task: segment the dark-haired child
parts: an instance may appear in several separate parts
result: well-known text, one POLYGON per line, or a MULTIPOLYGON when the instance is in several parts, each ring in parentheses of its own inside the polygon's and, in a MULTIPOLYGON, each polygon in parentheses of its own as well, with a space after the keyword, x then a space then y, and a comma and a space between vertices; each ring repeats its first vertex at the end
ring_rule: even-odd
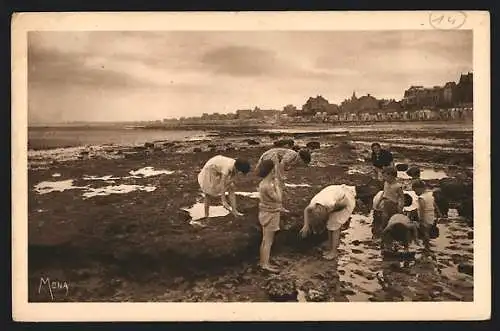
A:
POLYGON ((241 159, 235 159, 220 155, 216 155, 207 161, 198 175, 198 182, 202 191, 204 194, 204 206, 205 218, 209 218, 209 197, 221 197, 222 205, 235 216, 240 216, 244 215, 237 210, 235 193, 234 192, 234 180, 237 173, 247 174, 250 170, 250 165, 248 161, 241 159), (228 193, 230 201, 230 206, 226 199, 226 192, 228 193))

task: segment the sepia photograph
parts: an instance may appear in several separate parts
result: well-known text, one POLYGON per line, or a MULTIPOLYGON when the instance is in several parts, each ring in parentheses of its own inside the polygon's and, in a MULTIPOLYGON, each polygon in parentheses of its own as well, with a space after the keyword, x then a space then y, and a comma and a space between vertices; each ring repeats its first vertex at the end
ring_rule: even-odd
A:
MULTIPOLYGON (((105 18, 76 17, 72 30, 69 17, 48 22, 46 28, 23 29, 23 78, 17 81, 25 90, 14 112, 23 122, 19 170, 26 178, 19 187, 19 218, 12 227, 25 226, 23 243, 14 254, 24 254, 26 279, 18 278, 28 304, 77 303, 342 303, 404 303, 476 303, 478 278, 488 292, 490 266, 478 265, 478 240, 484 240, 479 255, 489 264, 489 207, 477 206, 489 200, 489 145, 478 145, 478 124, 487 125, 482 131, 489 143, 489 63, 478 63, 489 46, 489 14, 459 11, 410 13, 385 26, 382 11, 361 29, 353 23, 371 15, 350 18, 351 25, 310 28, 284 16, 274 22, 263 13, 261 25, 249 18, 231 17, 226 25, 166 28, 133 24, 99 25, 105 18), (476 39, 478 22, 485 24, 486 38, 476 39)), ((184 17, 196 22, 197 16, 185 13, 184 17)), ((208 13, 212 22, 223 18, 208 13)), ((479 295, 488 301, 489 292, 479 295)))

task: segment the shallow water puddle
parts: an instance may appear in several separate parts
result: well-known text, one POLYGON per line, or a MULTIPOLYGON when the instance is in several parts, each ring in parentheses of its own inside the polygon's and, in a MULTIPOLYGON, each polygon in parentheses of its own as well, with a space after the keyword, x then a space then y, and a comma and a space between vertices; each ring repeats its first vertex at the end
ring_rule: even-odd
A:
POLYGON ((109 175, 98 177, 100 176, 91 175, 93 176, 84 176, 83 179, 86 180, 96 180, 109 181, 118 180, 121 178, 119 177, 114 177, 113 175, 109 175))
POLYGON ((34 186, 35 191, 40 194, 46 194, 52 192, 62 192, 66 190, 75 189, 82 189, 87 187, 82 187, 74 186, 73 184, 74 180, 72 179, 68 179, 70 180, 56 181, 45 181, 41 182, 34 186))
POLYGON ((129 185, 121 184, 123 185, 109 186, 97 188, 88 188, 87 192, 83 193, 84 200, 86 199, 98 196, 107 196, 113 194, 124 194, 132 192, 137 190, 149 192, 153 192, 157 188, 153 186, 129 185))
POLYGON ((260 195, 259 196, 259 192, 235 192, 236 196, 237 195, 243 196, 255 199, 259 199, 260 195))
POLYGON ((371 293, 381 288, 375 272, 371 271, 369 267, 375 265, 377 270, 377 265, 381 264, 382 260, 380 251, 376 245, 364 245, 361 243, 372 242, 371 225, 372 221, 371 216, 352 214, 350 226, 345 232, 345 236, 341 241, 339 248, 345 250, 345 253, 340 256, 338 262, 338 270, 344 271, 339 275, 340 279, 353 285, 354 294, 350 294, 346 295, 350 301, 367 301, 368 296, 365 292, 371 293))
POLYGON ((148 177, 155 176, 163 174, 169 175, 174 173, 176 171, 166 170, 156 170, 155 171, 153 167, 145 167, 137 170, 133 170, 129 172, 132 176, 137 176, 148 177))
MULTIPOLYGON (((431 180, 447 178, 449 176, 442 170, 438 170, 430 168, 422 168, 421 170, 420 179, 425 180, 431 180)), ((405 179, 411 179, 411 177, 407 175, 407 173, 403 171, 398 171, 398 178, 405 179)))
POLYGON ((285 183, 285 186, 288 187, 294 188, 295 187, 311 187, 311 185, 307 184, 299 184, 285 183))
MULTIPOLYGON (((432 255, 425 259, 422 253, 422 242, 410 244, 410 251, 416 252, 414 260, 403 260, 383 257, 381 253, 378 240, 374 240, 371 233, 372 213, 368 216, 356 214, 352 215, 350 227, 344 231, 339 248, 340 254, 335 269, 335 262, 322 260, 315 257, 306 257, 295 260, 288 272, 302 281, 313 280, 317 274, 327 275, 333 271, 341 282, 340 293, 350 301, 375 301, 398 300, 409 301, 433 295, 443 297, 444 293, 453 292, 458 285, 464 292, 460 294, 454 294, 453 300, 466 300, 473 294, 468 294, 473 284, 473 277, 457 271, 459 263, 472 263, 472 240, 467 238, 468 227, 461 225, 459 219, 452 219, 447 223, 439 224, 440 235, 437 239, 431 240, 432 255)), ((328 275, 324 282, 329 286, 333 286, 332 281, 328 275)), ((300 300, 304 300, 302 293, 300 300)))
POLYGON ((358 173, 361 174, 365 174, 368 172, 357 169, 352 168, 348 170, 347 173, 348 174, 350 175, 358 173))
MULTIPOLYGON (((192 225, 203 225, 197 221, 205 217, 204 212, 205 214, 204 207, 204 203, 196 203, 190 208, 181 209, 189 213, 191 219, 189 223, 192 225)), ((222 206, 209 206, 209 218, 220 217, 227 216, 230 212, 222 206)))

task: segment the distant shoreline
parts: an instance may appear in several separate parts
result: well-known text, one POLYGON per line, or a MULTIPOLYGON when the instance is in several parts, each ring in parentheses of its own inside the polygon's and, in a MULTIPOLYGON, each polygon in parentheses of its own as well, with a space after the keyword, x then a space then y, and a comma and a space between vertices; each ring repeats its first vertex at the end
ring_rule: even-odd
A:
POLYGON ((324 129, 344 127, 346 128, 385 125, 396 125, 404 124, 425 125, 461 124, 472 127, 472 121, 454 120, 456 121, 384 121, 362 122, 352 122, 320 123, 311 122, 301 123, 293 123, 269 124, 265 123, 251 124, 200 123, 198 124, 191 123, 187 124, 151 124, 147 125, 115 124, 98 123, 86 124, 53 124, 28 126, 28 130, 45 130, 49 129, 68 130, 82 129, 91 130, 121 129, 138 130, 165 130, 174 131, 178 130, 209 131, 226 131, 241 130, 249 133, 263 131, 270 129, 290 129, 299 128, 324 129))

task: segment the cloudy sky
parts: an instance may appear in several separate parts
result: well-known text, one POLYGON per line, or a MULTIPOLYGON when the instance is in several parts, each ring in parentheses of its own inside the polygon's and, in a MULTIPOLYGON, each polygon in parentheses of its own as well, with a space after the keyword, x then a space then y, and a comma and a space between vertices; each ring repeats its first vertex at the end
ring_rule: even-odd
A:
POLYGON ((112 121, 147 120, 200 115, 204 112, 233 112, 237 109, 255 107, 281 109, 286 103, 301 107, 309 96, 324 95, 331 103, 339 103, 355 90, 358 96, 369 93, 379 98, 401 99, 405 89, 412 85, 441 85, 448 81, 457 81, 461 72, 472 71, 472 31, 431 31, 360 32, 86 32, 30 32, 28 38, 28 108, 30 124, 69 121, 112 121))

